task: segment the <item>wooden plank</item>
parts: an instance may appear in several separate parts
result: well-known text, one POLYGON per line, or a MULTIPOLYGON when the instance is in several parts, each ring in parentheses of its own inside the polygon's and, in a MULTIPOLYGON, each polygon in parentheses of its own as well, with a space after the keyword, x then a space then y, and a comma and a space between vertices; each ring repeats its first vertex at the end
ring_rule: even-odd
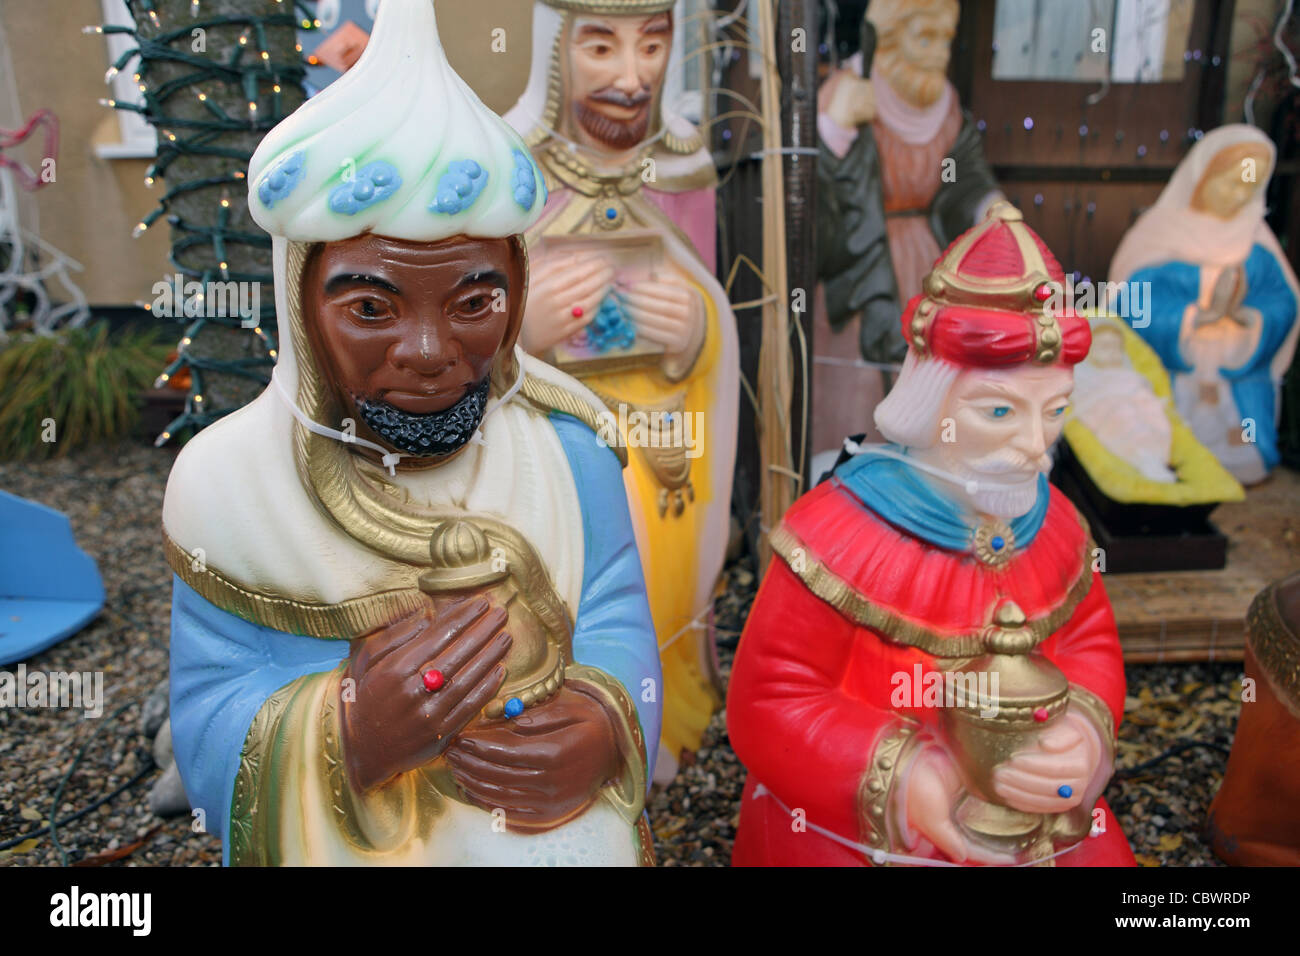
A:
POLYGON ((1102 576, 1115 614, 1126 662, 1154 662, 1196 660, 1241 660, 1244 643, 1244 619, 1251 600, 1263 587, 1300 567, 1300 474, 1281 467, 1266 482, 1248 489, 1246 501, 1221 505, 1211 518, 1229 540, 1227 566, 1219 571, 1107 574, 1102 576))

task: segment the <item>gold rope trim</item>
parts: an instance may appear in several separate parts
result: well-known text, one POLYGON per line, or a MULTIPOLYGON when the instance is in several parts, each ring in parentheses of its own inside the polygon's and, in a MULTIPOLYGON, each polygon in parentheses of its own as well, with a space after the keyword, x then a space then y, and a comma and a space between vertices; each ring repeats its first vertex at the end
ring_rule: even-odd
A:
POLYGON ((164 548, 167 562, 180 579, 217 608, 257 624, 279 631, 324 639, 353 639, 421 608, 428 602, 418 588, 397 589, 376 593, 330 605, 308 603, 261 593, 241 587, 209 568, 194 570, 194 558, 164 533, 164 548))
POLYGON ((1289 631, 1278 608, 1276 599, 1277 585, 1273 584, 1256 596, 1249 609, 1247 619, 1247 641, 1266 679, 1288 711, 1300 719, 1300 638, 1289 631))
POLYGON ((676 0, 542 0, 546 5, 559 10, 579 14, 625 16, 666 12, 671 11, 676 0))
MULTIPOLYGON (((591 403, 575 393, 554 383, 526 375, 519 393, 542 410, 551 410, 572 416, 586 425, 599 436, 607 425, 602 426, 600 414, 591 403)), ((626 467, 628 463, 627 447, 606 444, 616 455, 622 467, 626 467)))
POLYGON ((909 763, 916 748, 918 725, 904 720, 885 732, 876 746, 870 762, 859 783, 858 800, 861 834, 864 842, 873 849, 888 851, 897 849, 897 837, 888 811, 900 768, 909 763))
MULTIPOLYGON (((813 593, 854 623, 874 629, 898 643, 913 647, 938 657, 975 657, 985 653, 984 628, 972 633, 951 635, 938 632, 884 609, 828 569, 783 522, 768 536, 772 548, 813 593)), ((1090 589, 1091 577, 1086 557, 1091 552, 1092 542, 1089 538, 1085 545, 1085 557, 1078 577, 1070 588, 1063 603, 1049 614, 1027 621, 1026 626, 1033 636, 1035 646, 1045 640, 1068 620, 1090 589)))

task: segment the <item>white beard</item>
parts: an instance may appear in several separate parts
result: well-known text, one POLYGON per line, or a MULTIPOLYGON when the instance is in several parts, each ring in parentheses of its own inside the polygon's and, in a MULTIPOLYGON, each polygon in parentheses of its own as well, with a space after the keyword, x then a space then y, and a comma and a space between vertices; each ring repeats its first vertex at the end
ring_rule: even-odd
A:
MULTIPOLYGON (((981 487, 969 498, 980 512, 1005 520, 1017 518, 1027 513, 1033 508, 1038 496, 1038 475, 1012 487, 1000 487, 994 490, 987 490, 981 487)), ((980 478, 972 474, 971 477, 979 482, 980 478)), ((998 484, 1007 484, 1004 480, 998 484)))

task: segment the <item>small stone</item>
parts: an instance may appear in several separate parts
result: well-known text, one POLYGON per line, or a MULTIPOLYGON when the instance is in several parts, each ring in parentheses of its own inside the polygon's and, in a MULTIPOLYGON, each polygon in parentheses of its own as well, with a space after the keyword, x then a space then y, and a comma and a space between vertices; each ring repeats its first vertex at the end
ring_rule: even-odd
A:
POLYGON ((164 818, 186 813, 190 808, 177 765, 173 762, 155 783, 149 792, 148 799, 149 808, 156 815, 164 818))
POLYGON ((154 687, 142 706, 139 724, 140 733, 147 738, 153 739, 169 713, 169 680, 165 679, 154 687))

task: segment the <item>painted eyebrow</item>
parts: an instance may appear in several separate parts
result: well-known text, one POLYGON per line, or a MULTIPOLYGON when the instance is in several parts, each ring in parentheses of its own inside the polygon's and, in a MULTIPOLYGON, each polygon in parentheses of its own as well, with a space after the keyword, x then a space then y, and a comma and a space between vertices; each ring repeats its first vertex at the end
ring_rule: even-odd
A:
POLYGON ((977 399, 990 397, 1019 398, 1018 393, 1013 389, 1003 384, 995 382, 985 382, 979 384, 968 398, 977 399))
POLYGON ((579 39, 589 35, 610 36, 614 36, 615 32, 612 28, 605 24, 601 23, 584 23, 579 28, 577 35, 579 39))
POLYGON ((509 284, 507 276, 502 272, 494 270, 483 271, 471 273, 464 276, 456 283, 455 289, 476 285, 489 284, 497 288, 508 289, 509 284))
POLYGON ((666 17, 662 15, 654 21, 644 26, 641 30, 642 35, 663 34, 671 33, 671 23, 666 17))
POLYGON ((327 294, 333 294, 345 287, 355 285, 370 285, 378 287, 396 295, 400 295, 400 290, 388 281, 377 276, 366 274, 342 274, 330 278, 325 284, 324 289, 327 294))

